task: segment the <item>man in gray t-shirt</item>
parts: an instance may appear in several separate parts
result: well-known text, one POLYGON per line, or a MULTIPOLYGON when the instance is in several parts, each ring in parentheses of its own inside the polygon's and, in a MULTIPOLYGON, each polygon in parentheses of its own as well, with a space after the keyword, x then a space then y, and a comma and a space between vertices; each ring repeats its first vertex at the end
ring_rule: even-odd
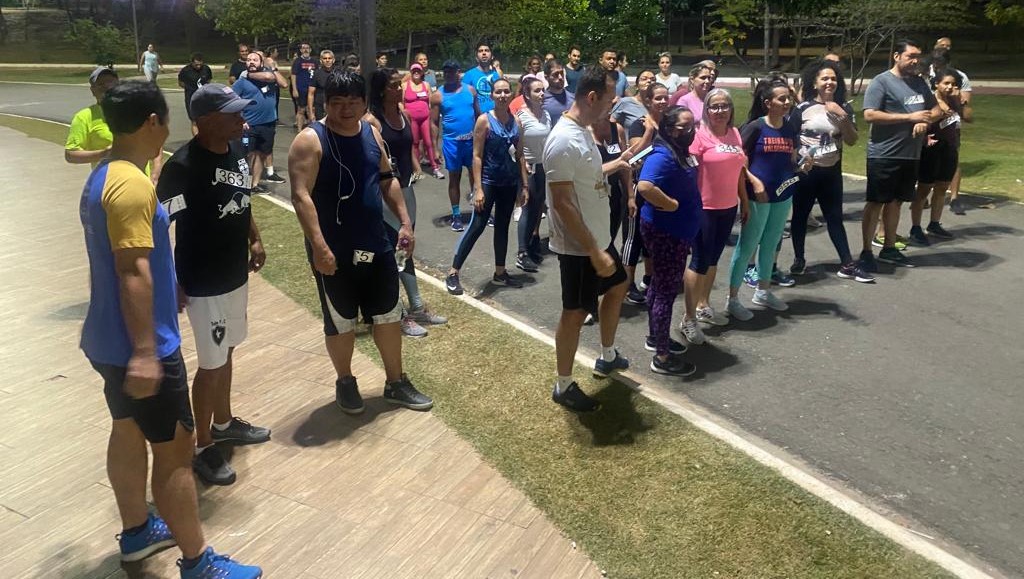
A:
POLYGON ((935 98, 920 74, 921 48, 909 39, 896 43, 893 68, 874 77, 865 94, 864 103, 864 118, 871 125, 867 149, 867 175, 866 202, 862 224, 863 248, 860 258, 862 266, 866 271, 878 271, 871 247, 880 214, 884 225, 883 247, 878 254, 878 260, 902 266, 912 267, 907 258, 895 247, 901 202, 913 200, 917 178, 918 162, 930 120, 939 112, 935 98))

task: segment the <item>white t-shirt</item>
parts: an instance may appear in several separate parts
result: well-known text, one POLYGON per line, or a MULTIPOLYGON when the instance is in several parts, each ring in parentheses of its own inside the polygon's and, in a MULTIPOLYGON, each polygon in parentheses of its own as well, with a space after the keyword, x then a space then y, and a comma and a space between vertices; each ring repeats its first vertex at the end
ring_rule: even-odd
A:
POLYGON ((662 76, 660 72, 656 74, 656 82, 666 86, 670 95, 677 91, 682 79, 677 73, 671 73, 667 78, 662 76))
POLYGON ((522 125, 523 154, 527 163, 532 165, 541 162, 545 143, 551 129, 551 118, 549 112, 542 109, 542 118, 538 119, 526 105, 515 114, 522 125))
POLYGON ((579 212, 585 225, 601 249, 607 248, 611 242, 610 231, 609 188, 602 172, 602 159, 597 145, 588 129, 563 116, 563 122, 556 123, 548 136, 544 150, 543 159, 547 184, 547 193, 552 210, 550 214, 550 248, 553 252, 564 255, 589 256, 585 247, 569 234, 551 199, 551 183, 572 182, 574 191, 571 201, 579 212))

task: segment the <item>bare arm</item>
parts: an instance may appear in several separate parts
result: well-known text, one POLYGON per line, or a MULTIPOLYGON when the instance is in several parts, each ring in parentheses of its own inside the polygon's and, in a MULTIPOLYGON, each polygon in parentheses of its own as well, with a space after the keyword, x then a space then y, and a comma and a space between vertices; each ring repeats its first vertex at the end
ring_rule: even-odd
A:
POLYGON ((318 137, 312 129, 308 128, 300 132, 293 142, 289 150, 288 163, 291 191, 291 200, 301 227, 312 248, 314 256, 314 267, 323 274, 332 275, 336 270, 335 257, 326 242, 319 226, 317 211, 311 197, 311 192, 316 181, 322 152, 318 137))
POLYGON ((523 140, 522 135, 524 135, 525 130, 517 115, 514 120, 518 126, 519 132, 521 136, 516 143, 516 158, 520 171, 521 187, 522 191, 521 196, 520 205, 525 205, 528 199, 529 173, 523 150, 523 140))
POLYGON ((430 102, 430 120, 432 124, 437 125, 439 124, 440 116, 440 107, 442 100, 442 96, 440 92, 436 92, 431 94, 429 102, 430 102))
POLYGON ((310 119, 315 120, 315 109, 314 105, 316 88, 312 83, 307 90, 307 105, 308 115, 310 119))
MULTIPOLYGON (((473 175, 477 190, 475 195, 479 196, 479 202, 482 206, 483 201, 482 176, 482 164, 484 147, 489 131, 489 122, 485 115, 478 116, 474 127, 473 144, 473 175)), ((475 199, 473 203, 478 203, 475 199)))
POLYGON ((279 88, 288 88, 289 84, 287 79, 279 72, 277 68, 274 68, 273 73, 276 82, 279 88))
POLYGON ((121 312, 133 351, 128 363, 124 386, 124 392, 133 398, 143 398, 155 395, 159 381, 162 376, 162 368, 157 358, 155 332, 153 313, 153 285, 149 259, 151 248, 129 248, 114 250, 115 269, 118 276, 121 301, 121 312))
POLYGON ((649 203, 661 211, 675 211, 679 206, 678 201, 670 197, 659 187, 652 182, 644 180, 638 182, 637 189, 641 196, 649 203))
POLYGON ((413 255, 415 240, 412 228, 412 224, 398 179, 394 178, 392 165, 389 156, 382 153, 385 149, 383 140, 378 129, 375 127, 371 130, 381 152, 379 168, 381 175, 392 175, 380 178, 380 187, 383 199, 387 206, 398 219, 400 224, 398 239, 398 245, 406 251, 408 255, 413 255))
POLYGON ((65 150, 64 154, 66 162, 73 164, 78 164, 97 163, 105 159, 109 155, 110 147, 104 149, 95 151, 75 150, 65 150))
POLYGON ((253 272, 257 272, 264 266, 266 259, 266 254, 261 239, 260 232, 253 214, 250 210, 249 245, 250 258, 249 265, 249 271, 253 272))
POLYGON ((268 83, 277 82, 277 78, 278 74, 272 71, 260 71, 258 72, 249 72, 245 74, 245 77, 252 81, 256 81, 268 83))

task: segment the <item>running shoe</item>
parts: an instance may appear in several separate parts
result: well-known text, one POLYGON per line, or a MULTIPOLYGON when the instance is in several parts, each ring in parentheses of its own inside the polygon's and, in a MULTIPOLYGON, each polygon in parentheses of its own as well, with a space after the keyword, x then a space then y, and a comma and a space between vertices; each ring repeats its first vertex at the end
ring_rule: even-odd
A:
POLYGON ((898 250, 894 248, 883 248, 878 255, 878 261, 880 261, 898 266, 910 268, 915 267, 906 256, 898 250))
POLYGON ((419 324, 424 325, 442 325, 448 323, 448 319, 445 317, 432 312, 424 306, 421 308, 409 311, 408 316, 414 320, 419 324))
POLYGON ((213 547, 207 547, 193 567, 187 567, 184 559, 179 559, 177 563, 180 569, 180 579, 258 579, 262 577, 262 569, 257 566, 243 565, 233 560, 227 555, 220 555, 214 552, 213 547))
POLYGON ((788 306, 785 302, 778 298, 769 290, 760 290, 755 291, 752 301, 756 305, 767 307, 776 311, 784 311, 788 310, 788 306))
POLYGON ((759 277, 757 272, 756 267, 752 267, 748 266, 743 278, 744 282, 750 287, 756 289, 758 286, 759 281, 759 277))
POLYGON ((454 295, 464 295, 464 290, 460 282, 459 275, 458 273, 451 273, 446 278, 446 288, 449 294, 454 295))
POLYGON ((681 377, 685 377, 693 374, 697 370, 695 365, 682 359, 680 356, 670 355, 663 361, 656 356, 652 357, 650 367, 651 371, 660 374, 681 377))
POLYGON ((816 217, 810 214, 808 217, 807 225, 812 228, 821 228, 825 224, 816 217))
POLYGON ((286 183, 286 180, 278 174, 274 173, 275 174, 264 176, 263 179, 265 181, 276 184, 281 184, 286 183))
POLYGON ((514 288, 523 288, 523 283, 510 275, 506 270, 500 274, 494 273, 491 282, 496 285, 514 288))
POLYGON ((465 228, 464 224, 460 216, 453 216, 450 227, 453 232, 464 232, 465 228))
POLYGON ((592 313, 588 313, 584 321, 584 326, 591 326, 597 323, 598 319, 596 315, 592 313))
POLYGON ((226 486, 234 483, 236 479, 236 473, 216 446, 209 446, 193 457, 193 471, 205 483, 211 485, 226 486))
POLYGON ((629 360, 621 355, 616 348, 615 352, 616 354, 614 359, 610 361, 605 361, 602 356, 596 360, 593 375, 599 378, 605 378, 614 371, 627 369, 629 366, 629 360))
MULTIPOLYGON (((680 355, 686 352, 688 348, 685 344, 678 342, 671 338, 669 338, 669 353, 680 355)), ((656 345, 653 336, 647 336, 645 342, 645 350, 652 352, 656 352, 656 345)))
POLYGON ((697 321, 711 325, 718 326, 723 326, 728 325, 728 318, 720 314, 709 305, 705 307, 697 309, 696 314, 697 321))
POLYGON ((447 176, 439 169, 434 169, 433 171, 433 175, 436 179, 440 180, 444 180, 447 176))
POLYGON ((539 265, 531 259, 529 255, 525 252, 518 254, 516 261, 515 266, 522 271, 531 273, 539 271, 539 265))
POLYGON ((774 266, 771 277, 771 283, 783 287, 791 287, 797 284, 791 276, 784 273, 776 266, 774 266))
POLYGON ((790 274, 795 276, 802 275, 806 274, 806 263, 805 259, 801 258, 795 258, 789 270, 790 274))
POLYGON ((414 338, 424 337, 428 335, 428 331, 424 328, 408 314, 401 318, 400 326, 403 334, 406 336, 414 338))
POLYGON ((255 426, 244 420, 237 417, 233 417, 228 427, 222 430, 214 426, 211 429, 211 434, 214 441, 219 442, 230 441, 236 444, 242 445, 263 443, 269 441, 271 436, 271 430, 267 428, 255 426))
POLYGON ((931 246, 928 238, 921 227, 917 225, 911 227, 909 235, 909 241, 915 245, 923 247, 931 246))
MULTIPOLYGON (((900 251, 904 251, 907 247, 907 239, 898 235, 894 244, 895 248, 900 251)), ((880 248, 884 248, 885 238, 883 235, 876 235, 872 241, 872 246, 880 248)))
POLYGON ((415 172, 412 176, 412 182, 418 182, 423 179, 425 178, 425 174, 421 172, 415 172))
POLYGON ((523 211, 522 207, 517 205, 513 211, 512 218, 514 222, 519 222, 523 211))
POLYGON ((643 275, 640 283, 636 286, 642 291, 646 291, 651 282, 651 275, 643 275))
POLYGON ((646 305, 646 296, 636 285, 631 283, 624 301, 628 304, 636 306, 641 306, 646 305))
POLYGON ((738 297, 730 297, 727 302, 726 311, 732 317, 740 321, 750 321, 753 317, 753 313, 741 303, 738 297))
POLYGON ((567 409, 576 412, 592 412, 600 409, 601 405, 598 401, 589 396, 581 390, 576 382, 572 382, 564 391, 560 392, 556 384, 552 392, 552 400, 567 409))
POLYGON ((251 193, 256 194, 265 194, 269 192, 266 188, 261 185, 256 185, 251 188, 251 193))
POLYGON ((706 338, 695 319, 685 318, 685 316, 680 326, 680 330, 688 342, 695 345, 700 345, 706 343, 706 338))
POLYGON ((119 543, 122 561, 129 562, 139 561, 163 549, 174 546, 176 542, 165 522, 153 513, 149 513, 144 527, 133 534, 121 533, 115 536, 119 543))
POLYGON ((365 406, 362 398, 359 392, 356 378, 352 375, 336 380, 336 403, 343 412, 352 415, 362 414, 365 410, 365 406))
POLYGON ((386 382, 384 389, 383 396, 386 401, 392 404, 400 405, 413 410, 419 410, 423 411, 431 409, 433 405, 433 400, 429 397, 416 389, 403 372, 400 380, 395 382, 386 382))
POLYGON ((495 225, 495 221, 493 215, 488 217, 488 220, 486 225, 493 228, 495 225))
POLYGON ((938 238, 943 239, 952 239, 955 237, 953 235, 942 227, 941 223, 933 221, 928 225, 926 229, 928 233, 938 238))
POLYGON ((954 214, 959 215, 965 215, 966 211, 963 203, 958 197, 951 200, 950 204, 950 208, 954 214))
POLYGON ((864 271, 870 273, 878 273, 878 264, 872 252, 867 250, 861 252, 859 258, 860 268, 864 271))
POLYGON ((840 267, 837 273, 837 276, 843 279, 852 279, 861 283, 872 283, 876 280, 871 274, 863 270, 856 260, 840 267))

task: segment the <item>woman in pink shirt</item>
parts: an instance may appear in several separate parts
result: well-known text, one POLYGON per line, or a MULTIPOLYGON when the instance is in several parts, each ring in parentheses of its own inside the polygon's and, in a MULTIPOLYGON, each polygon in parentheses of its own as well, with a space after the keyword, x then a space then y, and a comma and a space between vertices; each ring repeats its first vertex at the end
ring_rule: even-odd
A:
MULTIPOLYGON (((698 162, 698 182, 704 209, 701 231, 694 242, 692 259, 686 274, 688 287, 695 287, 697 296, 696 321, 714 325, 726 325, 729 319, 716 313, 709 303, 710 292, 714 282, 718 263, 732 229, 738 210, 742 221, 746 222, 749 210, 745 186, 747 160, 738 130, 733 126, 734 104, 728 91, 716 88, 709 91, 701 108, 704 119, 689 150, 698 162)), ((697 325, 684 319, 683 334, 692 333, 699 341, 703 334, 697 325)), ((695 343, 688 334, 688 341, 695 343)))
POLYGON ((429 103, 431 87, 424 79, 423 67, 418 63, 414 63, 410 69, 411 78, 405 83, 403 94, 404 106, 412 121, 413 145, 414 156, 422 159, 421 146, 430 163, 434 177, 444 180, 444 174, 439 169, 433 147, 430 129, 430 110, 429 103))
POLYGON ((688 85, 690 90, 675 101, 674 104, 687 107, 694 112, 695 121, 699 123, 703 120, 704 102, 707 95, 713 88, 716 76, 713 69, 702 63, 699 63, 691 68, 689 75, 688 85))

